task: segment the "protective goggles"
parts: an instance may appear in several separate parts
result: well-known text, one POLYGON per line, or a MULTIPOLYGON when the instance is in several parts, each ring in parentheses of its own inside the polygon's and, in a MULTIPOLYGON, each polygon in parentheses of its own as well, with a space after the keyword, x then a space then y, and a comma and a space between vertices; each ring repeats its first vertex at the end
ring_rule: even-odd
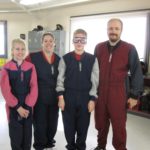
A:
POLYGON ((86 44, 87 43, 87 39, 84 37, 74 37, 73 39, 73 43, 79 43, 80 42, 82 44, 86 44))

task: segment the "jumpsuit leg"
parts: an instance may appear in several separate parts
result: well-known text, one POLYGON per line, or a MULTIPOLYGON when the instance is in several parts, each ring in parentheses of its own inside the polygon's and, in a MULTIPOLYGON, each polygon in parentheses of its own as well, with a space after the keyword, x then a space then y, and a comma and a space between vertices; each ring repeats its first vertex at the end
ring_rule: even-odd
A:
POLYGON ((67 142, 66 149, 71 150, 76 150, 75 138, 76 130, 76 100, 75 102, 76 98, 76 93, 74 91, 70 90, 66 90, 64 97, 65 101, 65 107, 64 111, 62 111, 63 122, 64 126, 64 131, 65 137, 67 142))
POLYGON ((9 133, 11 145, 12 150, 24 150, 22 149, 23 135, 23 128, 22 121, 24 121, 19 119, 21 119, 16 111, 17 110, 10 109, 9 128, 9 133))
POLYGON ((75 127, 75 109, 72 108, 72 109, 65 107, 65 109, 62 113, 63 118, 64 130, 65 136, 67 143, 66 148, 69 150, 74 150, 76 149, 75 144, 75 132, 76 134, 75 127))
POLYGON ((90 120, 90 114, 87 109, 86 107, 87 105, 82 108, 81 106, 77 112, 76 117, 77 117, 76 121, 77 123, 76 127, 77 133, 76 146, 77 150, 86 150, 86 141, 88 129, 90 120))
POLYGON ((32 113, 30 110, 30 114, 28 118, 26 119, 24 119, 24 125, 23 129, 24 127, 23 134, 23 138, 24 136, 23 141, 23 150, 31 150, 32 136, 32 113))
POLYGON ((50 148, 55 146, 54 143, 54 138, 56 134, 57 130, 58 122, 59 110, 58 105, 49 105, 48 110, 48 129, 47 133, 48 139, 47 147, 48 147, 50 148))
POLYGON ((125 94, 123 94, 124 89, 120 87, 119 88, 115 90, 116 91, 110 90, 112 91, 111 95, 113 95, 113 100, 110 99, 109 103, 108 101, 109 112, 111 120, 113 133, 113 138, 112 143, 115 149, 118 150, 127 150, 126 147, 126 98, 125 94), (116 94, 116 98, 115 96, 116 94))
POLYGON ((105 149, 106 148, 107 140, 109 129, 110 123, 108 119, 107 119, 105 123, 106 126, 102 128, 101 127, 98 131, 97 140, 98 138, 97 142, 98 140, 98 145, 101 149, 105 149))
POLYGON ((48 109, 46 104, 45 104, 38 102, 37 103, 34 108, 33 119, 34 135, 34 142, 33 147, 37 150, 41 150, 45 148, 47 144, 48 141, 47 134, 48 123, 47 118, 48 113, 47 109, 48 109))
POLYGON ((126 147, 126 135, 125 122, 122 118, 121 120, 118 120, 112 121, 113 137, 113 139, 112 143, 116 150, 127 150, 126 147))
POLYGON ((102 149, 106 149, 107 140, 109 129, 110 124, 110 120, 106 104, 101 100, 101 102, 100 100, 96 106, 95 112, 95 116, 96 128, 98 131, 97 140, 99 148, 102 149))

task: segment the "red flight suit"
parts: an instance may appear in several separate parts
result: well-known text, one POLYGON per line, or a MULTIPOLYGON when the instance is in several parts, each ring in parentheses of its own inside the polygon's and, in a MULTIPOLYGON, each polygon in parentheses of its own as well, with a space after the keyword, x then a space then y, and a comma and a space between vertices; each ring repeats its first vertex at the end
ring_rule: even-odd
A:
MULTIPOLYGON (((129 64, 129 57, 131 50, 135 50, 134 46, 125 42, 121 41, 114 47, 112 51, 109 50, 108 41, 99 44, 96 46, 95 53, 98 59, 100 70, 99 94, 99 95, 96 106, 95 113, 96 128, 98 131, 98 144, 100 148, 105 149, 106 147, 108 131, 109 131, 110 121, 112 125, 113 135, 113 146, 114 146, 116 150, 126 150, 126 116, 127 96, 125 82, 126 79, 128 75, 128 71, 131 66, 129 64)), ((138 59, 137 60, 137 67, 139 71, 139 74, 142 75, 139 68, 138 64, 138 59)), ((139 78, 142 77, 143 76, 139 76, 139 78)))

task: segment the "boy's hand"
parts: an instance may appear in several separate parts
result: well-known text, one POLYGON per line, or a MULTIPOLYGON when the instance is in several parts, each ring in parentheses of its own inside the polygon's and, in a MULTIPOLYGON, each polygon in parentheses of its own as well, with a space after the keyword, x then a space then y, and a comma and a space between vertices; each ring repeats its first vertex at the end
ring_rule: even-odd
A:
POLYGON ((25 109, 21 106, 17 109, 17 111, 22 118, 27 118, 29 115, 29 110, 25 109))
POLYGON ((63 112, 65 108, 65 102, 63 96, 59 96, 58 106, 63 112))
POLYGON ((95 109, 95 102, 92 100, 90 100, 88 104, 88 111, 91 112, 95 109))

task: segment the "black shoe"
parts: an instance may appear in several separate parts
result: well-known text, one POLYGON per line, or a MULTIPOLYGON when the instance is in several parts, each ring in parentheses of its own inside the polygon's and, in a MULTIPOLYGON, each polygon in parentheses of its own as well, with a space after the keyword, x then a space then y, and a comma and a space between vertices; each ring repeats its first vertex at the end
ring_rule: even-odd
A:
POLYGON ((98 146, 93 150, 107 150, 102 148, 101 148, 98 146))
POLYGON ((48 143, 47 144, 45 148, 50 148, 55 147, 55 145, 56 141, 54 139, 48 143))
POLYGON ((51 148, 55 147, 55 144, 50 143, 46 145, 45 148, 51 148))
POLYGON ((52 141, 53 144, 57 142, 56 141, 54 138, 52 141))

